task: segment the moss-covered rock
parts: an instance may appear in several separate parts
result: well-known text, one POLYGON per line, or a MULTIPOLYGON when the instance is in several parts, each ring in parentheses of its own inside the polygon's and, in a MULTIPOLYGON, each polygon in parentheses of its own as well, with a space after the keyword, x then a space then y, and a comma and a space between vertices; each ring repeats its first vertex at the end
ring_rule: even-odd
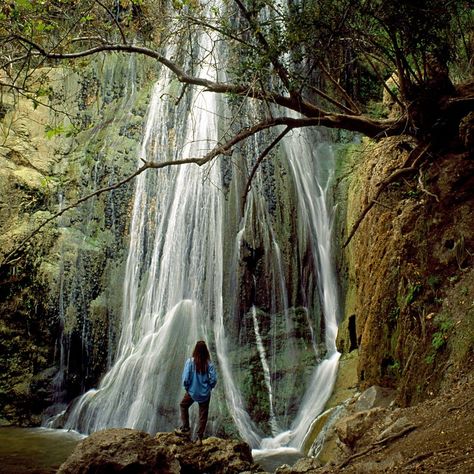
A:
MULTIPOLYGON (((473 164, 464 153, 437 156, 420 170, 388 186, 378 198, 362 222, 354 237, 344 252, 344 263, 346 270, 346 285, 345 318, 341 325, 338 342, 340 349, 346 352, 355 347, 359 349, 358 377, 362 388, 376 384, 397 386, 401 403, 410 403, 429 396, 437 391, 447 376, 442 360, 447 364, 456 362, 458 372, 463 364, 467 364, 473 348, 472 340, 469 336, 458 342, 451 322, 469 319, 468 308, 445 311, 446 298, 468 287, 464 282, 469 279, 467 272, 472 262, 472 250, 474 243, 474 227, 472 182, 473 164), (464 346, 459 352, 455 347, 464 346)), ((416 145, 402 137, 394 137, 377 143, 368 141, 361 144, 354 170, 345 177, 347 193, 346 225, 341 240, 345 239, 356 220, 378 192, 379 183, 396 170, 405 166, 410 153, 416 145)))
POLYGON ((117 54, 81 64, 74 69, 63 67, 38 69, 32 78, 52 92, 42 102, 49 102, 52 108, 15 96, 2 95, 3 111, 0 125, 6 138, 0 149, 0 246, 2 265, 0 271, 1 370, 0 383, 0 411, 4 419, 15 424, 38 424, 39 415, 46 406, 59 398, 66 401, 86 387, 96 383, 107 365, 107 348, 113 349, 120 320, 120 305, 128 221, 133 184, 93 198, 63 214, 34 235, 26 246, 11 254, 35 229, 61 209, 82 197, 119 180, 135 170, 143 120, 155 69, 153 61, 143 61, 134 69, 129 67, 129 57, 117 54), (81 366, 86 357, 89 367, 86 374, 81 366))

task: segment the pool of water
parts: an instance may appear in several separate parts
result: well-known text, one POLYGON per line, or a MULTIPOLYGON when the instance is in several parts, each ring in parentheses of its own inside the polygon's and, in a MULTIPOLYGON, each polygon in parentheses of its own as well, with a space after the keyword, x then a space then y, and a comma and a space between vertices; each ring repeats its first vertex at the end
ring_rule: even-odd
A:
POLYGON ((56 430, 41 428, 30 428, 0 427, 0 472, 7 474, 48 474, 55 473, 59 467, 71 453, 77 444, 84 436, 75 433, 62 430, 56 430))

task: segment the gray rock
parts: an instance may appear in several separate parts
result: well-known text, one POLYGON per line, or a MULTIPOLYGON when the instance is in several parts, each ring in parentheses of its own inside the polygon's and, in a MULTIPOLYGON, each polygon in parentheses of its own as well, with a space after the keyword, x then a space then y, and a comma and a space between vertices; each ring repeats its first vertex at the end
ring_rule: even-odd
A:
POLYGON ((336 433, 342 443, 350 448, 353 448, 359 439, 370 430, 374 424, 380 417, 384 410, 381 408, 372 408, 374 409, 356 413, 348 417, 342 419, 336 423, 335 428, 336 433))
POLYGON ((380 442, 386 439, 396 435, 404 431, 412 429, 416 427, 409 421, 407 417, 403 417, 398 419, 381 432, 375 440, 380 442))
POLYGON ((376 407, 387 407, 391 404, 395 397, 395 391, 393 390, 374 385, 370 387, 361 394, 357 400, 354 407, 355 411, 364 411, 369 410, 376 407))

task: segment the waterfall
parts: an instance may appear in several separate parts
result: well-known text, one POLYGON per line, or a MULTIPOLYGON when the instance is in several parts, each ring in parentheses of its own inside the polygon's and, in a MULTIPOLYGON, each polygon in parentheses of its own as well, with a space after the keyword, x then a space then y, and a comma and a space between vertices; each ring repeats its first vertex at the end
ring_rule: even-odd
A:
MULTIPOLYGON (((76 404, 66 425, 87 433, 111 426, 125 426, 142 429, 152 432, 171 428, 179 423, 176 408, 182 395, 180 384, 182 367, 194 344, 199 339, 210 339, 209 329, 212 315, 221 311, 222 249, 220 231, 222 209, 219 168, 212 164, 201 169, 196 166, 172 167, 162 173, 141 174, 137 180, 130 236, 130 247, 125 274, 122 328, 116 360, 96 390, 90 390, 76 404)), ((217 96, 196 90, 192 94, 188 104, 182 103, 191 111, 183 110, 171 117, 168 111, 169 75, 165 72, 154 88, 139 158, 156 161, 174 159, 184 156, 200 156, 217 143, 217 96)), ((202 60, 199 74, 214 80, 209 74, 213 71, 202 60)), ((209 49, 209 44, 202 44, 201 53, 209 49)), ((201 41, 211 41, 203 35, 201 41)))
MULTIPOLYGON (((333 160, 330 147, 323 144, 318 134, 304 131, 287 136, 274 159, 276 164, 263 164, 256 176, 243 213, 231 212, 243 191, 246 177, 261 148, 258 139, 231 158, 239 162, 234 168, 227 158, 199 167, 194 165, 174 166, 154 172, 143 173, 137 178, 130 230, 130 241, 123 287, 123 305, 120 341, 111 367, 97 388, 88 391, 74 403, 65 426, 86 433, 109 427, 130 427, 152 432, 170 430, 179 423, 179 402, 183 393, 180 382, 181 371, 197 340, 205 339, 216 358, 219 380, 211 410, 210 429, 218 433, 235 430, 254 448, 301 448, 312 422, 322 410, 333 388, 339 357, 336 346, 338 304, 337 285, 331 246, 334 209, 329 200, 333 160), (281 220, 294 222, 298 241, 288 242, 290 232, 278 230, 275 216, 281 214, 281 220), (268 411, 249 402, 258 389, 264 392, 268 411), (275 201, 278 187, 287 193, 286 207, 275 201), (240 294, 247 278, 252 280, 245 295, 240 294), (325 358, 320 362, 320 344, 325 346, 325 358), (235 235, 228 236, 227 227, 236 230, 235 235), (230 173, 230 184, 223 179, 230 173), (228 428, 231 419, 235 428, 228 428)), ((203 156, 218 143, 225 120, 232 112, 222 97, 196 88, 189 88, 174 108, 172 90, 175 85, 169 72, 163 70, 151 96, 138 160, 164 161, 203 156)), ((215 64, 219 63, 213 35, 196 35, 194 51, 198 58, 195 74, 209 80, 217 80, 215 64)), ((175 53, 170 49, 166 54, 170 57, 175 53)))
POLYGON ((264 378, 266 387, 268 392, 269 404, 270 425, 272 430, 272 434, 276 436, 279 430, 275 417, 273 405, 273 391, 271 383, 271 375, 267 360, 266 352, 261 338, 257 316, 257 309, 253 306, 251 310, 254 326, 256 341, 259 354, 264 374, 264 378))
POLYGON ((314 141, 305 130, 291 136, 285 143, 285 148, 295 179, 300 199, 301 216, 303 217, 298 235, 302 238, 308 234, 313 246, 313 254, 318 275, 320 297, 325 326, 325 344, 327 352, 326 358, 315 368, 310 384, 293 425, 293 437, 291 444, 296 447, 301 447, 315 414, 321 413, 332 392, 336 376, 340 354, 336 348, 336 342, 338 322, 338 290, 332 246, 333 240, 333 224, 334 210, 330 202, 330 190, 334 169, 334 159, 331 148, 326 144, 320 142, 313 153, 314 141), (313 157, 303 161, 302 156, 313 157))

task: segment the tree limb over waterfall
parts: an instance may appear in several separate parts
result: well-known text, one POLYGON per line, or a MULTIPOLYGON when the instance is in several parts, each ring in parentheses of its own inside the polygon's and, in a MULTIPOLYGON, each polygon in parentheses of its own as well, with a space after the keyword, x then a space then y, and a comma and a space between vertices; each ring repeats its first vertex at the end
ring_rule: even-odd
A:
POLYGON ((175 63, 156 51, 146 47, 126 44, 104 44, 82 51, 71 53, 55 53, 46 51, 39 45, 26 38, 19 36, 15 38, 36 50, 40 56, 57 61, 82 58, 104 52, 119 52, 144 55, 156 60, 174 73, 179 82, 202 87, 207 91, 222 94, 233 94, 247 98, 251 98, 281 106, 287 109, 295 111, 308 118, 315 119, 314 126, 324 126, 330 128, 343 129, 361 133, 373 138, 384 136, 398 135, 406 128, 405 117, 389 120, 375 120, 357 113, 349 114, 336 113, 324 110, 315 104, 296 96, 289 96, 268 92, 251 85, 242 85, 230 83, 216 82, 190 75, 175 63))
MULTIPOLYGON (((288 130, 301 127, 320 126, 363 134, 374 139, 403 134, 411 135, 421 144, 430 143, 433 150, 447 146, 464 146, 457 135, 460 121, 474 108, 471 62, 473 47, 469 40, 474 31, 472 11, 459 2, 440 0, 379 0, 372 2, 353 2, 349 0, 318 0, 316 9, 313 1, 284 6, 271 1, 235 0, 205 8, 195 0, 177 0, 169 3, 146 0, 123 2, 108 0, 67 0, 47 2, 22 2, 13 0, 0 6, 0 91, 16 90, 26 94, 39 68, 59 62, 82 61, 97 54, 122 53, 149 57, 169 69, 180 83, 244 101, 252 98, 264 104, 263 117, 241 117, 248 122, 201 158, 184 158, 175 162, 146 163, 134 173, 113 185, 80 198, 76 205, 93 196, 124 184, 147 169, 190 163, 201 165, 220 155, 230 155, 234 147, 253 135, 275 127, 287 127, 268 140, 270 144, 260 156, 250 174, 245 196, 258 166, 288 130), (189 59, 169 57, 164 52, 168 44, 180 44, 180 37, 192 36, 197 28, 220 35, 213 48, 226 41, 225 79, 212 80, 195 74, 192 51, 180 52, 189 59), (383 91, 393 102, 389 109, 381 101, 383 91), (287 117, 281 109, 298 113, 298 118, 287 117), (471 81, 467 88, 453 85, 471 81), (93 46, 83 49, 77 49, 87 43, 93 46)), ((390 182, 415 169, 413 164, 390 178, 390 182)), ((346 245, 358 227, 369 207, 354 226, 346 245)), ((32 87, 30 97, 41 97, 40 92, 32 87)), ((377 198, 387 185, 382 182, 377 198)))
POLYGON ((202 87, 208 91, 277 105, 318 121, 317 125, 359 133, 375 138, 403 134, 408 134, 424 140, 445 134, 444 120, 459 121, 473 106, 474 92, 463 98, 453 86, 449 68, 455 64, 457 82, 471 78, 469 62, 473 52, 467 38, 474 30, 472 15, 462 5, 442 0, 423 0, 415 5, 408 0, 382 0, 357 4, 347 1, 319 0, 317 9, 311 2, 286 6, 264 1, 239 0, 206 8, 194 1, 178 0, 169 4, 144 0, 128 2, 124 5, 108 0, 65 0, 59 3, 27 5, 14 1, 0 8, 0 41, 4 46, 1 68, 11 83, 24 80, 21 75, 38 66, 33 60, 40 55, 40 65, 46 61, 71 61, 102 53, 118 52, 143 55, 154 59, 171 71, 179 82, 202 87), (193 63, 166 57, 165 45, 178 42, 183 35, 192 35, 197 28, 220 35, 215 41, 227 41, 226 81, 215 81, 193 75, 193 63), (380 99, 383 89, 399 108, 398 113, 372 112, 369 103, 380 99), (95 46, 78 51, 77 44, 89 41, 95 46), (391 85, 383 82, 390 78, 397 78, 391 85))
POLYGON ((240 142, 260 131, 277 126, 286 125, 285 130, 266 149, 261 155, 249 178, 243 200, 245 200, 247 194, 253 177, 259 164, 271 150, 291 129, 315 125, 312 119, 296 119, 288 117, 278 117, 271 120, 261 122, 251 127, 242 130, 225 143, 215 146, 212 150, 202 157, 192 157, 175 160, 161 161, 163 162, 142 160, 143 164, 135 172, 123 179, 109 186, 99 189, 84 196, 53 214, 36 227, 11 250, 4 256, 0 262, 0 267, 13 263, 17 254, 24 248, 26 244, 47 225, 68 211, 75 208, 81 204, 96 196, 112 191, 126 184, 144 172, 149 169, 160 169, 191 164, 202 166, 221 155, 228 156, 232 154, 232 150, 235 145, 240 142))

